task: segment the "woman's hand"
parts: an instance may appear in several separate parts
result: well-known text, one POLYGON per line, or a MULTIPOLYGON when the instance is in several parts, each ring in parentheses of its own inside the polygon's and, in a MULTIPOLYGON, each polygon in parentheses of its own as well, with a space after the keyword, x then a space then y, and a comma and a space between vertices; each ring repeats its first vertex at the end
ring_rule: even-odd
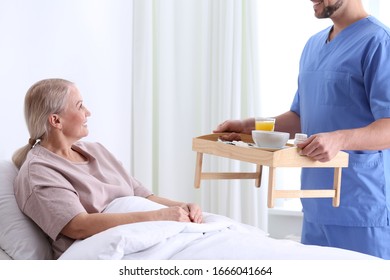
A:
POLYGON ((196 204, 192 203, 188 203, 181 206, 188 214, 191 221, 191 222, 198 223, 202 223, 203 221, 203 217, 201 207, 196 204))
POLYGON ((186 210, 179 206, 173 206, 169 207, 158 210, 160 217, 156 219, 158 220, 165 220, 181 222, 191 222, 191 219, 188 212, 186 210))
POLYGON ((180 206, 172 206, 158 210, 160 216, 157 220, 167 220, 181 222, 187 222, 202 223, 203 219, 201 208, 196 204, 190 203, 186 204, 184 204, 180 206))
POLYGON ((159 210, 163 214, 164 220, 170 220, 186 222, 202 223, 203 217, 201 208, 197 204, 191 203, 186 203, 174 201, 161 197, 154 195, 150 195, 147 199, 163 205, 168 206, 168 208, 159 210))

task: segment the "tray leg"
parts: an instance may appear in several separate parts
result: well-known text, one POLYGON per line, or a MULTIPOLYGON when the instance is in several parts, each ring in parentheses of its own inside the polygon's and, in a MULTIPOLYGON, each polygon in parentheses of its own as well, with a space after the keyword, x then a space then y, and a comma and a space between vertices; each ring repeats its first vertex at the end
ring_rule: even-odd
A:
POLYGON ((194 184, 195 188, 200 188, 201 174, 202 170, 203 154, 198 152, 197 155, 196 159, 195 176, 194 184))
POLYGON ((270 167, 269 170, 269 174, 268 191, 268 208, 273 208, 274 206, 274 192, 276 173, 276 168, 274 167, 270 167))
POLYGON ((256 168, 256 174, 257 178, 255 182, 255 186, 258 188, 260 188, 261 184, 262 174, 262 167, 264 166, 260 165, 257 165, 256 168))
POLYGON ((335 207, 339 207, 340 203, 340 198, 341 182, 341 178, 342 168, 340 167, 336 167, 334 171, 334 183, 333 187, 335 191, 335 195, 333 198, 333 200, 332 205, 335 207))

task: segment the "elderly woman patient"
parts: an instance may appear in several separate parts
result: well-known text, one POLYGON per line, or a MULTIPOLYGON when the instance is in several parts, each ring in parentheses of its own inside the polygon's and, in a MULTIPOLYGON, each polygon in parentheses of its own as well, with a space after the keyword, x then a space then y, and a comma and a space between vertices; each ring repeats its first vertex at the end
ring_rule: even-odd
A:
POLYGON ((83 239, 110 228, 120 225, 144 221, 170 220, 174 221, 202 223, 202 211, 198 205, 191 203, 185 203, 174 201, 154 195, 136 179, 130 176, 114 156, 99 143, 84 142, 79 140, 88 135, 87 119, 92 113, 84 106, 82 96, 73 82, 61 79, 46 79, 33 84, 26 94, 24 108, 25 117, 30 137, 27 145, 16 151, 13 157, 13 161, 20 170, 14 184, 16 198, 20 209, 38 225, 51 239, 55 259, 58 258, 76 239, 83 239), (154 211, 126 213, 102 213, 106 206, 114 199, 125 196, 139 196, 169 207, 154 211))

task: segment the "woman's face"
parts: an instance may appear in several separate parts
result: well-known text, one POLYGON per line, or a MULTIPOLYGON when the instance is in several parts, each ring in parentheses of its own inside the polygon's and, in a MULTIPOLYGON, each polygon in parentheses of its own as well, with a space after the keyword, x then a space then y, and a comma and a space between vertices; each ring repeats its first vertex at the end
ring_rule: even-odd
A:
POLYGON ((88 135, 87 119, 91 114, 89 110, 83 105, 83 101, 79 91, 76 87, 72 86, 71 89, 66 108, 60 115, 62 126, 62 134, 72 141, 76 141, 88 135))

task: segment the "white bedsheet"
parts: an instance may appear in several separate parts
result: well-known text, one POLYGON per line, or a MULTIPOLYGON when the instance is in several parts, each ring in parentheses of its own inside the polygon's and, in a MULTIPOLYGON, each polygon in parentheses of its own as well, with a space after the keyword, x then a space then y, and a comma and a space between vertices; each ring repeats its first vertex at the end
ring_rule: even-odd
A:
MULTIPOLYGON (((76 241, 60 258, 77 260, 82 259, 102 259, 119 260, 123 259, 156 260, 181 259, 181 260, 198 259, 266 259, 271 260, 286 259, 314 259, 318 260, 329 259, 347 259, 351 260, 362 259, 374 259, 374 257, 342 249, 316 246, 307 246, 291 240, 279 240, 270 238, 266 233, 257 228, 236 222, 226 217, 208 213, 204 213, 204 224, 184 223, 168 221, 142 222, 115 227, 83 240, 76 241)), ((126 197, 113 201, 104 212, 120 212, 143 211, 158 209, 165 207, 143 198, 137 197, 126 197)))

